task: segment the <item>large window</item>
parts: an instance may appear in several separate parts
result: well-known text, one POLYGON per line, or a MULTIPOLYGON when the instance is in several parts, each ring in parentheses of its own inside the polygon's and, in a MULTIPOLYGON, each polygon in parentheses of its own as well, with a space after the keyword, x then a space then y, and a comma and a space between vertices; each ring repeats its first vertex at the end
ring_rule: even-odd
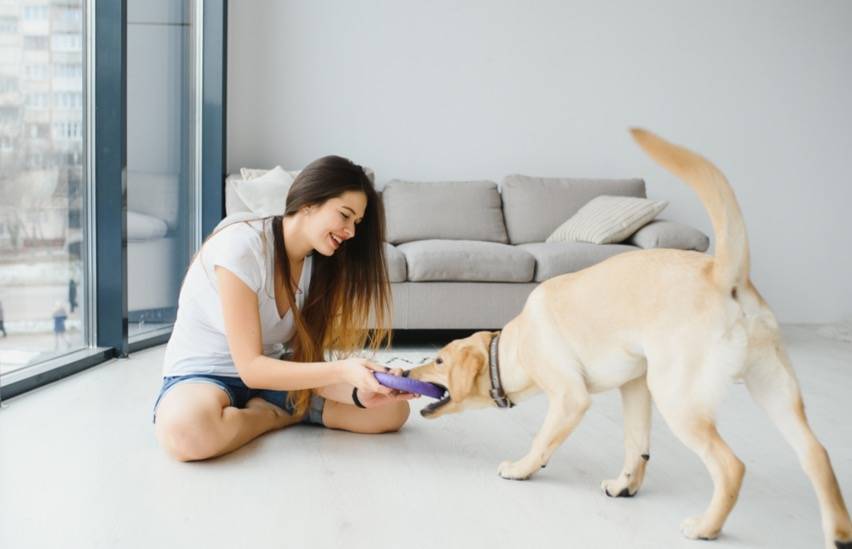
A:
POLYGON ((167 340, 176 314, 178 291, 188 262, 204 237, 222 217, 223 208, 225 32, 227 12, 225 0, 111 1, 89 0, 0 0, 0 398, 7 398, 74 373, 98 363, 167 340), (202 62, 202 52, 210 52, 208 62, 202 62))
POLYGON ((0 0, 0 172, 0 353, 0 383, 5 375, 88 346, 85 253, 85 184, 85 157, 84 52, 83 1, 79 0, 46 1, 0 0))

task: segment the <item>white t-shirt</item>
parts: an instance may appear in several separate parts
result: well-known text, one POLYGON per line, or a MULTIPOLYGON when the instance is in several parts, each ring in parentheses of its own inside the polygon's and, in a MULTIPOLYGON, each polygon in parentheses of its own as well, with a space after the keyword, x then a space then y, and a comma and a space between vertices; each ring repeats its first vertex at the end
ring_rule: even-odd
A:
MULTIPOLYGON (((225 332, 223 314, 214 267, 218 265, 228 269, 257 294, 264 355, 278 358, 284 350, 284 344, 290 341, 295 332, 291 309, 283 318, 279 316, 275 299, 274 278, 274 240, 271 218, 235 223, 224 228, 209 238, 189 268, 180 293, 176 321, 165 351, 163 376, 175 376, 193 374, 208 374, 239 377, 230 353, 225 332)), ((301 309, 310 284, 312 265, 312 255, 308 255, 304 261, 296 297, 297 306, 301 309)))

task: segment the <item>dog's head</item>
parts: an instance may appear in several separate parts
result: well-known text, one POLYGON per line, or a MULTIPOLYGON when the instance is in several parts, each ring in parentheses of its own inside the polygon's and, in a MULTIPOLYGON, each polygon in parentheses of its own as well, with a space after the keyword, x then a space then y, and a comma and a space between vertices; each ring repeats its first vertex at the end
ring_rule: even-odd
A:
POLYGON ((437 384, 445 389, 444 397, 420 410, 423 417, 432 419, 448 413, 456 413, 467 409, 482 408, 493 404, 490 394, 490 379, 488 371, 489 357, 489 345, 495 333, 485 331, 476 333, 466 338, 453 341, 440 350, 433 361, 410 370, 407 374, 410 378, 437 384))

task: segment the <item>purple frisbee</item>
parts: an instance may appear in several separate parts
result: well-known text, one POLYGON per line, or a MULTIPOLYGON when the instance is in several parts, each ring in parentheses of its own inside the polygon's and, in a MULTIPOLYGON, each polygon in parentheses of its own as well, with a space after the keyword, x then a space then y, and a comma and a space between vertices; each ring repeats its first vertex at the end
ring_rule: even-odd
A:
POLYGON ((374 376, 381 385, 391 388, 412 393, 424 395, 436 398, 441 398, 444 394, 444 389, 437 385, 430 383, 395 375, 378 372, 373 372, 374 376))

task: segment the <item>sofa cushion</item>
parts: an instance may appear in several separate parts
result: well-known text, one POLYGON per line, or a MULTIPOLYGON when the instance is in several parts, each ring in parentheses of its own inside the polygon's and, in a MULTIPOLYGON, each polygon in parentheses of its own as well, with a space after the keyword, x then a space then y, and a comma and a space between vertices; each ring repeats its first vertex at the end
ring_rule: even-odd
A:
POLYGON ((668 201, 658 201, 634 197, 602 195, 594 198, 562 224, 544 241, 555 242, 576 241, 597 244, 619 243, 625 240, 642 227, 651 221, 668 205, 668 201))
POLYGON ((382 194, 386 213, 387 230, 386 239, 393 244, 429 239, 472 240, 504 243, 508 241, 501 208, 501 202, 496 183, 488 181, 430 182, 413 182, 393 180, 384 187, 382 194))
POLYGON ((592 199, 601 195, 613 195, 645 197, 645 182, 641 179, 582 179, 533 177, 520 175, 511 175, 504 178, 501 184, 503 210, 509 241, 514 244, 542 242, 558 227, 592 199))
POLYGON ((579 271, 620 253, 638 250, 635 246, 619 244, 610 244, 602 245, 579 242, 560 242, 550 243, 541 242, 535 243, 522 244, 517 247, 527 252, 535 258, 536 264, 534 281, 540 282, 559 275, 579 271))
POLYGON ((423 240, 401 244, 397 247, 405 256, 409 281, 466 281, 489 282, 529 282, 533 278, 535 263, 533 256, 518 247, 491 242, 463 240, 423 240))
POLYGON ((389 281, 393 283, 398 282, 404 282, 406 279, 406 262, 405 257, 401 251, 389 243, 385 242, 384 247, 385 258, 388 272, 389 281))
POLYGON ((666 220, 654 220, 634 233, 627 242, 645 249, 654 248, 670 248, 705 252, 709 247, 709 237, 699 230, 688 225, 666 220))

